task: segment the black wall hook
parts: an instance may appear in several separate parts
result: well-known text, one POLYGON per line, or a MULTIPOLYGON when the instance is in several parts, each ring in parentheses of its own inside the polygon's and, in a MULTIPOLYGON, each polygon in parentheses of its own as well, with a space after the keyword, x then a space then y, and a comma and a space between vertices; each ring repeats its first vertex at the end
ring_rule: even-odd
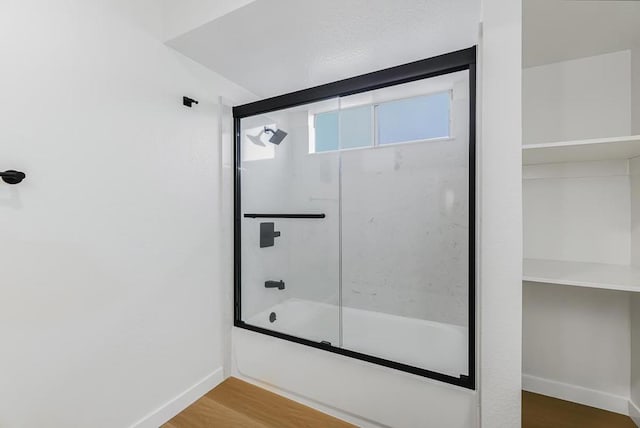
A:
POLYGON ((0 176, 5 183, 12 184, 17 184, 21 182, 26 178, 26 174, 25 173, 13 170, 8 170, 4 172, 0 172, 0 176))
POLYGON ((184 96, 183 97, 183 105, 187 107, 191 108, 193 104, 199 104, 199 102, 198 101, 188 97, 184 96))

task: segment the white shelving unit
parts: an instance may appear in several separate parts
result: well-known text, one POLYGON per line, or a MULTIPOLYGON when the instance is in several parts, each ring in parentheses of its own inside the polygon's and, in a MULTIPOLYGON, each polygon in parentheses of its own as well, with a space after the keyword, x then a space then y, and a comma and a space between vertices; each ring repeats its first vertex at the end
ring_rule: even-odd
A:
POLYGON ((640 135, 524 145, 522 155, 525 179, 523 183, 525 206, 525 252, 540 258, 524 258, 523 263, 523 284, 528 284, 523 291, 526 302, 523 339, 526 343, 523 382, 523 389, 632 416, 638 411, 637 396, 612 393, 610 385, 625 385, 626 365, 638 370, 637 356, 632 351, 636 346, 639 326, 632 308, 640 309, 640 266, 610 263, 639 261, 631 248, 638 248, 637 224, 639 220, 640 176, 639 171, 640 135), (606 349, 617 349, 624 353, 616 357, 621 366, 608 356, 606 349), (564 373, 570 381, 557 377, 554 367, 565 366, 564 373), (577 260, 589 259, 607 261, 603 263, 570 261, 573 256, 577 260), (587 331, 594 334, 594 340, 590 343, 587 331), (603 290, 596 294, 586 290, 603 290), (595 388, 584 388, 594 384, 600 385, 595 388))
MULTIPOLYGON (((593 50, 589 55, 572 55, 593 45, 583 37, 560 38, 571 57, 555 57, 523 68, 523 251, 523 389, 577 403, 631 416, 640 428, 640 278, 640 113, 640 49, 638 36, 626 36, 627 49, 606 52, 593 50)), ((540 10, 524 19, 537 24, 530 25, 523 49, 524 58, 533 58, 546 51, 531 41, 551 41, 549 22, 540 10)), ((595 16, 592 2, 550 2, 549 10, 566 7, 565 20, 592 33, 591 19, 595 16)), ((628 14, 623 9, 630 2, 598 2, 598 12, 628 14)), ((557 34, 567 32, 564 24, 557 34)))
MULTIPOLYGON (((640 292, 640 269, 634 266, 541 259, 525 259, 523 263, 523 281, 533 282, 633 292, 640 292)), ((630 136, 523 145, 523 166, 579 162, 632 159, 640 156, 640 135, 630 136)))
MULTIPOLYGON (((628 349, 628 336, 639 337, 638 324, 631 308, 640 306, 640 269, 637 251, 640 236, 637 232, 640 202, 640 169, 640 135, 623 137, 601 138, 526 145, 522 147, 522 162, 525 169, 524 196, 526 225, 525 252, 540 257, 523 259, 523 284, 528 284, 525 293, 527 302, 526 335, 527 345, 526 366, 529 371, 542 370, 541 378, 525 373, 523 380, 524 389, 620 413, 633 415, 638 407, 636 396, 622 396, 610 401, 609 381, 617 378, 619 384, 624 384, 624 369, 617 369, 616 363, 608 362, 605 370, 594 376, 585 376, 582 372, 570 370, 574 380, 570 382, 558 382, 551 367, 572 360, 594 369, 609 357, 599 349, 628 349), (580 337, 586 331, 597 331, 601 328, 597 345, 587 345, 580 337), (601 386, 583 396, 583 386, 598 382, 601 386), (606 261, 607 263, 591 263, 570 261, 572 256, 579 260, 585 258, 606 261), (612 291, 620 294, 581 292, 579 288, 612 291), (563 349, 560 356, 545 360, 558 346, 563 349), (625 258, 632 264, 608 264, 610 259, 616 259, 623 263, 625 258), (557 331, 545 330, 544 325, 557 327, 557 331), (572 351, 581 348, 590 350, 586 353, 572 351), (551 284, 550 288, 538 288, 543 284, 551 284), (554 305, 555 299, 563 304, 554 305), (570 345, 557 345, 567 341, 570 345)), ((632 352, 622 358, 629 358, 635 371, 640 365, 632 362, 638 357, 632 352)))
POLYGON ((631 136, 569 141, 538 144, 523 145, 523 165, 531 165, 555 163, 576 162, 619 159, 629 159, 640 156, 640 135, 631 136))
POLYGON ((525 259, 523 263, 523 280, 533 282, 612 290, 634 292, 640 292, 640 269, 632 266, 616 265, 596 263, 533 259, 525 259))

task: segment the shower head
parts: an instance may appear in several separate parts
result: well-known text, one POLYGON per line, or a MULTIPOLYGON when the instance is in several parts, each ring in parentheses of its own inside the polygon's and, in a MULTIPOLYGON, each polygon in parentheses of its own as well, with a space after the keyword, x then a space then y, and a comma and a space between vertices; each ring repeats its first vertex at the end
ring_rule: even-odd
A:
POLYGON ((269 142, 270 142, 276 145, 279 145, 288 134, 288 133, 279 129, 275 130, 272 129, 265 126, 264 131, 266 133, 268 132, 273 134, 269 140, 269 142))

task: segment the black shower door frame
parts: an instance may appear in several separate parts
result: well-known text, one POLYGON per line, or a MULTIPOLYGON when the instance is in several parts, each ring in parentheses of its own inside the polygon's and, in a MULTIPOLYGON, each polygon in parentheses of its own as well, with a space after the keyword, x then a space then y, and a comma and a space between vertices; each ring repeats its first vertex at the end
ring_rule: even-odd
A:
POLYGON ((238 106, 233 107, 234 129, 234 165, 235 169, 234 186, 234 326, 319 349, 350 357, 469 389, 476 390, 476 64, 477 48, 474 46, 469 48, 318 86, 238 106), (244 323, 241 314, 241 222, 243 217, 241 206, 241 119, 256 115, 338 97, 346 96, 382 88, 452 73, 468 69, 469 81, 469 242, 468 267, 468 375, 453 376, 333 346, 325 342, 317 342, 244 323))

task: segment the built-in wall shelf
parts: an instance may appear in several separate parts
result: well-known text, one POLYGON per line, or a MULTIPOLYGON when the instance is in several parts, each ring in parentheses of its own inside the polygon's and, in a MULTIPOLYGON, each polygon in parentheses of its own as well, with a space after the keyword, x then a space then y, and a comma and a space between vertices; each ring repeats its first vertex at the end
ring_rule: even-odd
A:
POLYGON ((522 155, 523 165, 529 165, 553 163, 593 161, 601 160, 622 159, 629 159, 635 157, 640 156, 640 135, 631 136, 593 139, 537 144, 531 144, 523 145, 523 151, 522 155))
POLYGON ((533 282, 613 290, 636 292, 640 292, 640 269, 632 266, 564 261, 533 259, 524 259, 523 268, 523 280, 533 282))

